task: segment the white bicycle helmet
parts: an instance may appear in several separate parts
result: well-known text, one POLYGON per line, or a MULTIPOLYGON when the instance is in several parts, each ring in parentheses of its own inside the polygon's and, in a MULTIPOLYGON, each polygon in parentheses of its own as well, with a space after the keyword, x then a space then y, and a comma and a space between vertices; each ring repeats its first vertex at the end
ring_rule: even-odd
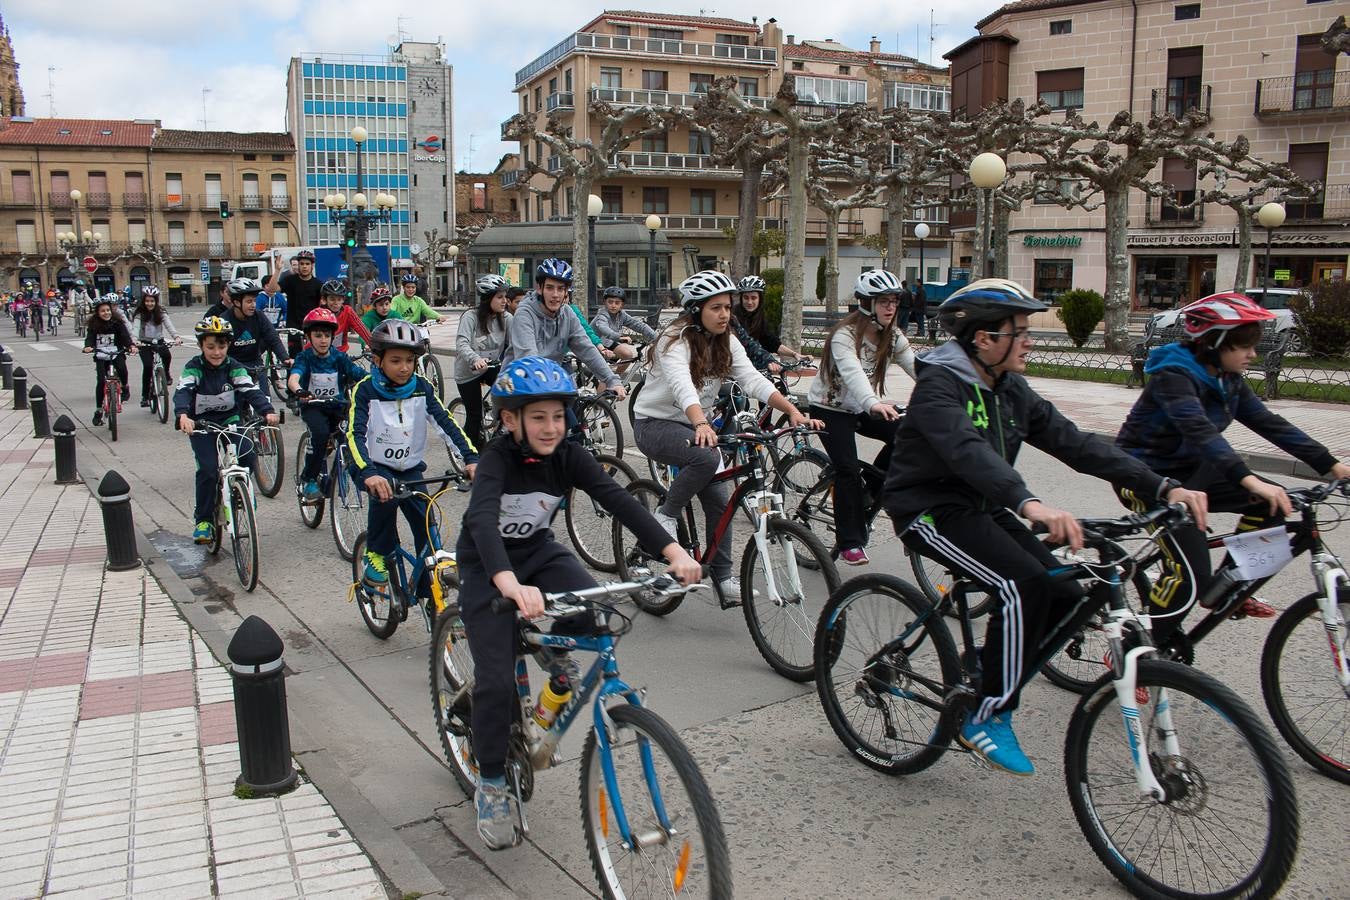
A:
POLYGON ((262 292, 262 287, 256 280, 248 278, 237 278, 228 282, 226 286, 226 291, 231 298, 237 298, 251 294, 255 295, 262 292))
POLYGON ((507 290, 510 286, 508 282, 501 276, 496 274, 485 274, 476 279, 476 291, 481 296, 490 296, 494 295, 498 292, 507 290))
POLYGON ((899 279, 892 273, 883 269, 875 269, 860 274, 855 283, 855 298, 858 302, 859 310, 875 319, 873 300, 879 296, 902 293, 904 289, 899 279))
POLYGON ((687 314, 695 315, 704 303, 716 296, 723 294, 734 294, 737 289, 735 284, 726 274, 713 270, 706 270, 695 273, 683 281, 679 286, 682 307, 687 314))
POLYGON ((762 293, 766 288, 766 282, 762 277, 755 275, 749 275, 738 281, 737 288, 739 293, 756 292, 762 293))

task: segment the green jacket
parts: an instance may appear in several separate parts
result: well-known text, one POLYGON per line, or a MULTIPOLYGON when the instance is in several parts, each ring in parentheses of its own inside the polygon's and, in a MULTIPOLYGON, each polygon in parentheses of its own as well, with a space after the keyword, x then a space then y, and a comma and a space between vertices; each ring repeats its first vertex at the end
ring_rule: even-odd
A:
POLYGON ((586 317, 576 303, 569 304, 576 315, 589 339, 594 346, 599 347, 603 347, 603 341, 591 326, 586 317))
POLYGON ((399 317, 417 324, 420 324, 427 320, 438 320, 442 318, 419 296, 407 297, 403 292, 394 296, 391 311, 399 317))
POLYGON ((378 324, 385 318, 404 319, 405 317, 393 310, 385 317, 380 317, 373 307, 361 316, 362 323, 366 326, 368 331, 373 331, 378 324))

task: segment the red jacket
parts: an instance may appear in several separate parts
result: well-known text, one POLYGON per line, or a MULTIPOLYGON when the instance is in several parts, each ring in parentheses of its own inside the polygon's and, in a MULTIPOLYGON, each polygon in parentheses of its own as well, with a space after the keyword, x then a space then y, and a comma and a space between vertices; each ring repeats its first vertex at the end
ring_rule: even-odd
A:
POLYGON ((337 348, 345 354, 348 350, 348 333, 353 330, 358 334, 362 341, 368 344, 370 339, 370 335, 368 330, 350 306, 344 305, 342 309, 338 314, 338 329, 336 338, 339 342, 337 348))

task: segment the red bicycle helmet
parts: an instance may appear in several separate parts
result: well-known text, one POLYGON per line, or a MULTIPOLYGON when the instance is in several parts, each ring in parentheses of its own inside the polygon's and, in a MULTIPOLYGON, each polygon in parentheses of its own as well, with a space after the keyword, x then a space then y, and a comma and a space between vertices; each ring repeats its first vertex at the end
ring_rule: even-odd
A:
POLYGON ((390 290, 387 286, 380 284, 373 288, 369 296, 369 303, 372 305, 383 300, 392 300, 392 295, 390 290))
POLYGON ((1234 292, 1226 292, 1208 296, 1194 302, 1181 309, 1185 332, 1192 340, 1214 331, 1226 332, 1241 326, 1274 319, 1276 315, 1244 295, 1234 292))
POLYGON ((322 328, 329 329, 335 332, 338 326, 338 320, 334 313, 323 307, 318 307, 308 313, 303 320, 302 329, 307 334, 312 328, 322 328))

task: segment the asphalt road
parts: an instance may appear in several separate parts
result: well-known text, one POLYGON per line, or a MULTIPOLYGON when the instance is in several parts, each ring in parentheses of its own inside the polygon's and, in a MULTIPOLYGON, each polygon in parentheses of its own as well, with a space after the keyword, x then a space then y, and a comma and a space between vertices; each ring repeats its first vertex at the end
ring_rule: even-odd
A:
MULTIPOLYGON (((80 425, 80 472, 91 482, 113 467, 131 483, 139 528, 160 552, 152 564, 192 623, 220 655, 241 616, 257 613, 285 638, 293 746, 301 763, 377 860, 399 892, 447 890, 455 896, 583 897, 595 893, 577 806, 578 731, 564 745, 564 765, 541 774, 530 808, 531 838, 518 850, 487 855, 474 833, 471 809, 444 764, 433 726, 427 676, 427 634, 412 618, 386 643, 371 637, 346 599, 352 573, 335 551, 327 521, 315 532, 301 526, 289 478, 276 500, 260 499, 261 584, 251 596, 240 591, 227 550, 214 560, 190 542, 193 464, 186 440, 136 405, 135 388, 116 444, 105 429, 91 429, 93 366, 68 334, 36 344, 13 341, 12 325, 0 325, 0 341, 50 394, 53 418, 65 411, 80 425)), ((1041 680, 1028 687, 1018 719, 1018 735, 1038 767, 1037 778, 1015 779, 977 768, 966 756, 951 754, 923 773, 896 780, 851 762, 826 724, 812 686, 789 683, 769 670, 753 649, 741 614, 692 600, 666 620, 641 616, 619 653, 626 681, 648 687, 648 703, 681 730, 711 784, 731 843, 737 894, 746 897, 902 896, 1077 897, 1123 893, 1092 853, 1074 822, 1062 778, 1063 735, 1075 698, 1041 680)), ((1302 817, 1301 854, 1286 892, 1291 897, 1343 896, 1348 875, 1344 808, 1348 789, 1313 772, 1276 737, 1296 782, 1302 817)), ((1200 649, 1198 665, 1236 689, 1265 719, 1257 672, 1260 648, 1273 620, 1236 622, 1200 649)), ((1019 466, 1044 499, 1089 516, 1120 511, 1106 485, 1077 474, 1032 449, 1019 466)), ((1310 591, 1307 569, 1300 560, 1283 571, 1265 594, 1282 607, 1310 591)), ((874 570, 907 574, 899 543, 885 533, 871 547, 874 570)), ((290 419, 284 427, 289 469, 302 425, 290 419)), ((1337 553, 1350 553, 1350 528, 1327 534, 1337 553)), ((139 387, 139 362, 132 360, 132 383, 139 387)), ((191 348, 176 353, 175 373, 191 348)), ((192 318, 176 310, 179 326, 192 318)), ((630 463, 646 467, 632 449, 630 463)))

